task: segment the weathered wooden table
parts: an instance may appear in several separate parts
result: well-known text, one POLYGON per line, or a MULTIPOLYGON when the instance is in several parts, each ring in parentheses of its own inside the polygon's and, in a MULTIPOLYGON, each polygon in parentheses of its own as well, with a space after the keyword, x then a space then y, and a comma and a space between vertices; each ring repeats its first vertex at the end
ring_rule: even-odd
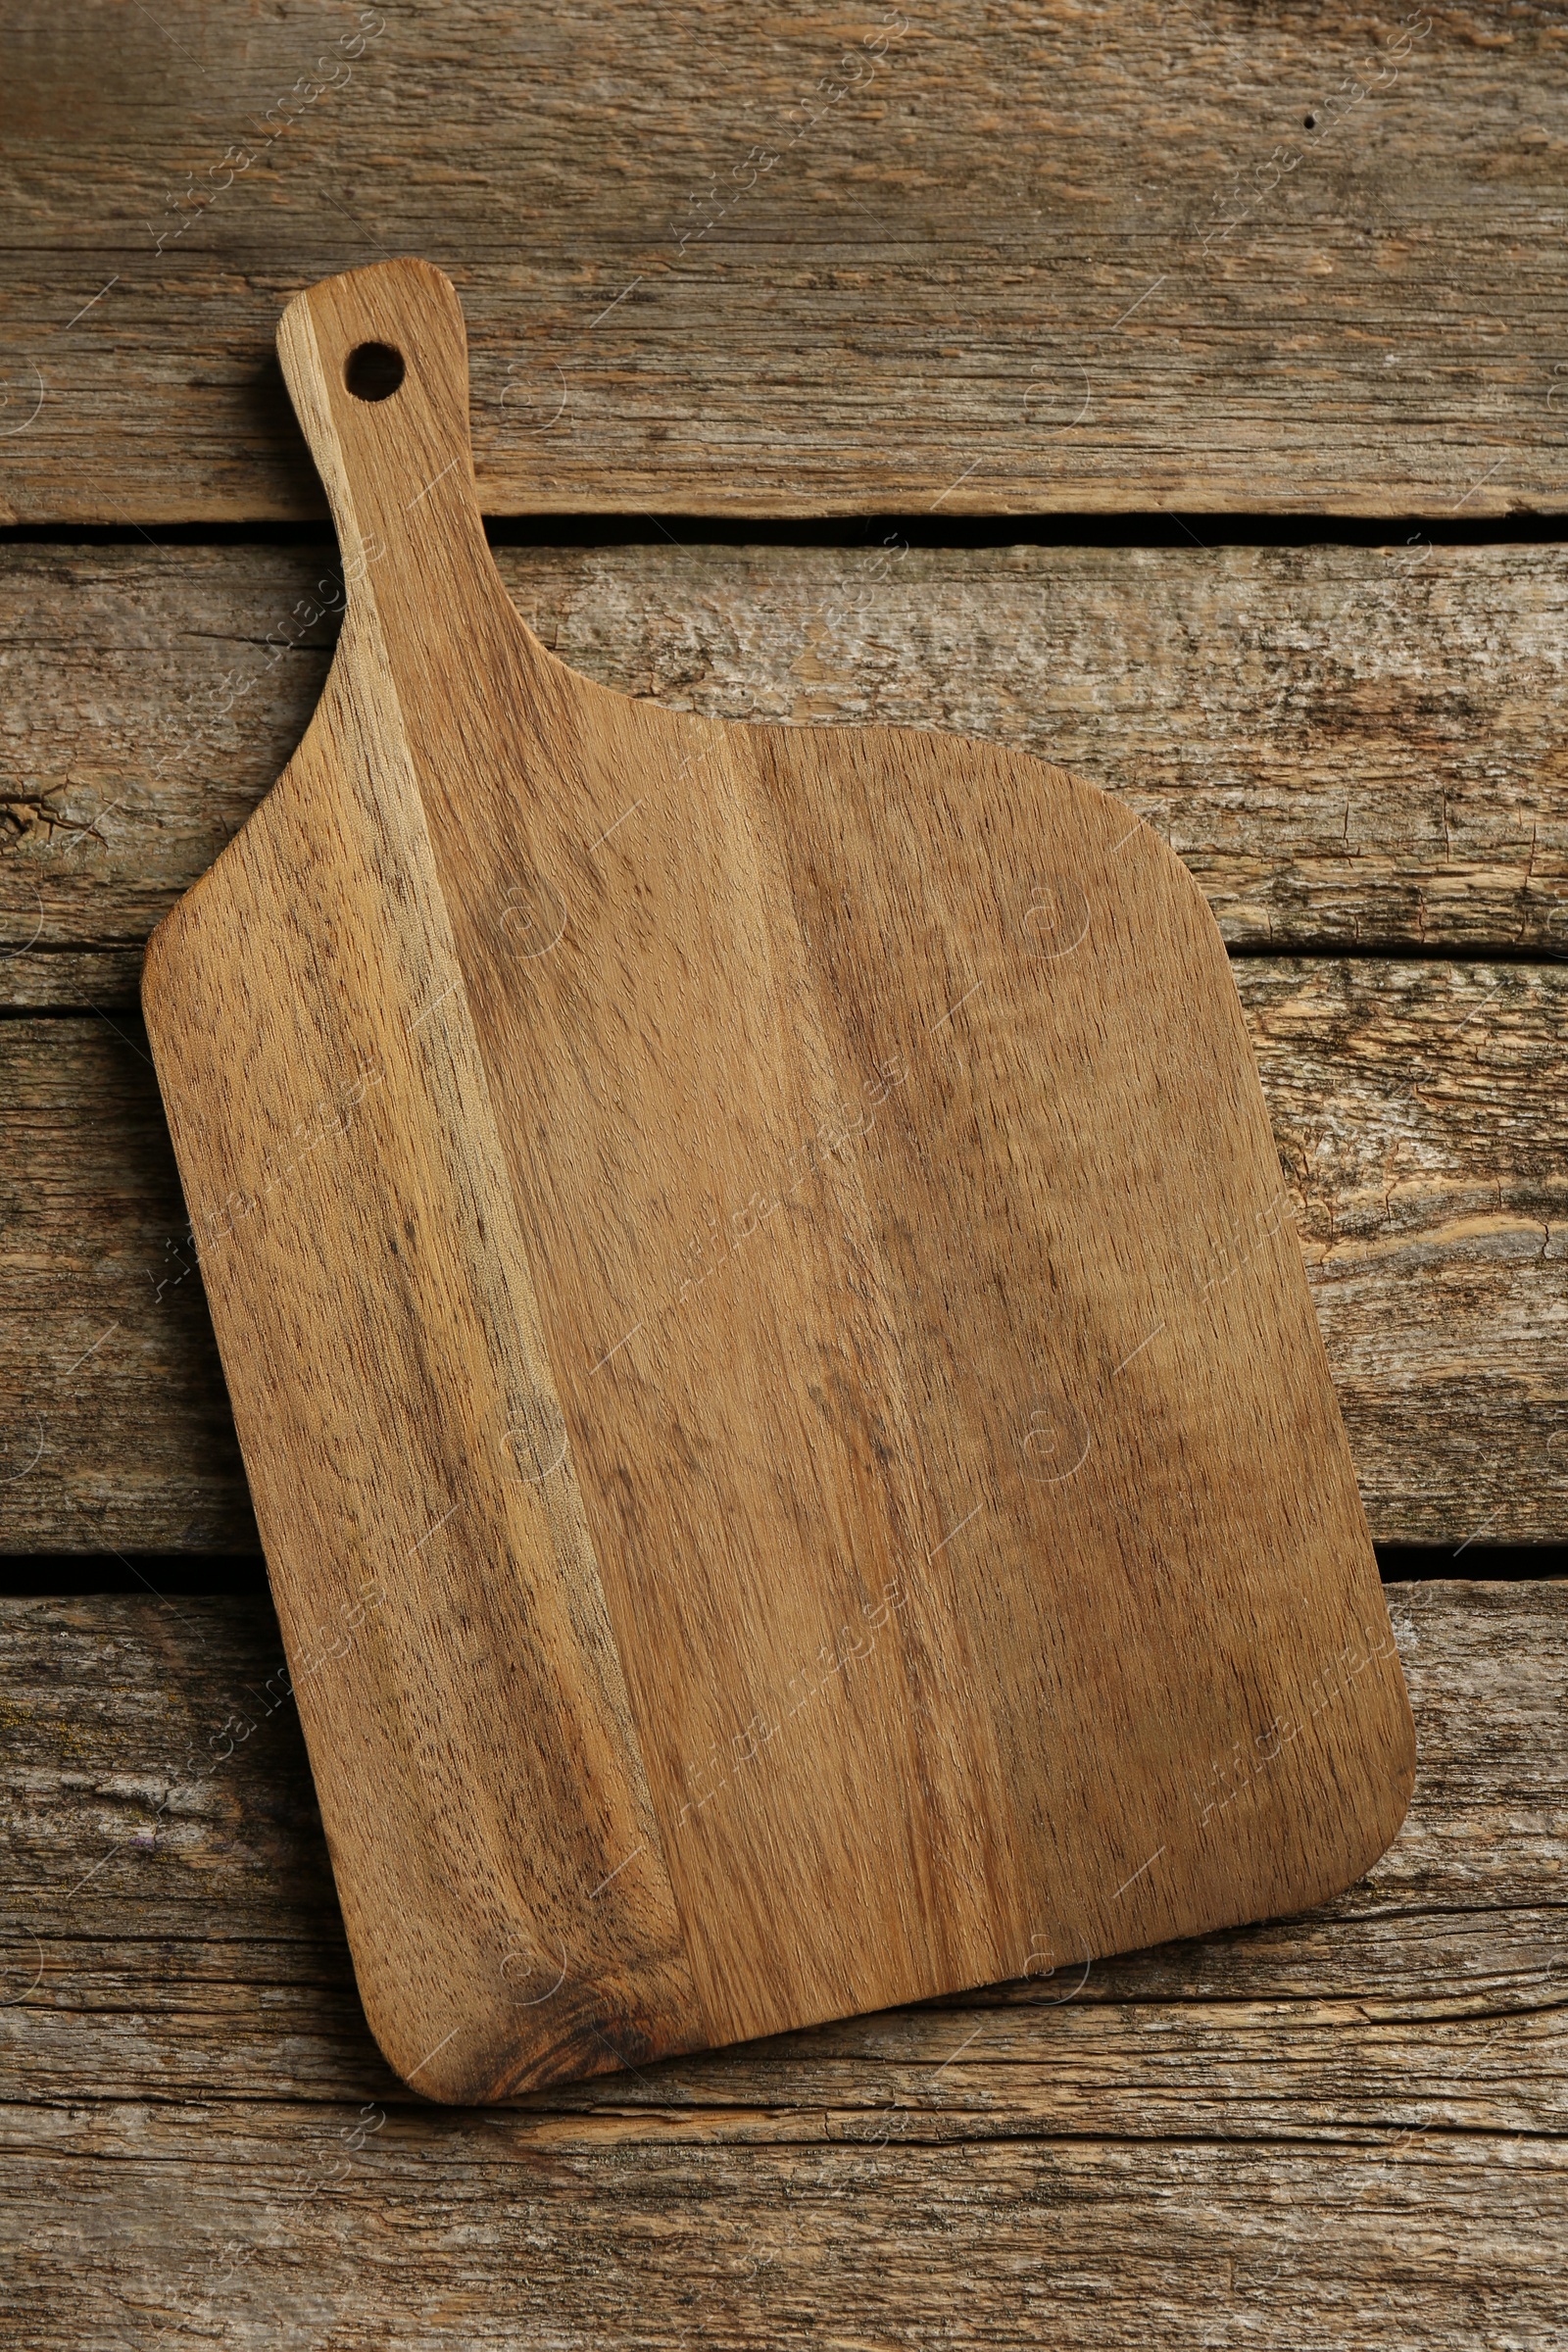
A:
POLYGON ((1564 1896, 1568 1321, 1563 1014, 1568 1003, 1567 565, 1568 317, 1568 24, 1547 7, 1260 17, 1242 5, 899 9, 770 22, 720 4, 633 8, 67 6, 11 0, 10 229, 0 252, 4 814, 0 867, 0 1353, 8 1867, 3 1924, 8 2339, 43 2346, 965 2346, 1556 2347, 1568 2340, 1568 1897, 1564 1896), (423 2106, 388 2077, 359 2015, 271 1611, 135 1004, 141 942, 271 782, 322 681, 343 592, 270 351, 281 301, 314 277, 402 251, 454 274, 471 321, 476 460, 510 584, 530 621, 579 668, 669 704, 734 716, 939 724, 1051 752, 1163 828, 1202 882, 1231 945, 1417 1710, 1421 1778, 1407 1829, 1363 1886, 1314 1916, 467 2114, 423 2106))

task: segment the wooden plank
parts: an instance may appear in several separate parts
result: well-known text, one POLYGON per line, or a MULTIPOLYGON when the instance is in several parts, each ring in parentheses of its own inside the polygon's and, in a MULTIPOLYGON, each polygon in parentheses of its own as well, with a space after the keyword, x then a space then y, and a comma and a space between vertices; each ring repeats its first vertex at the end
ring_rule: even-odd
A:
POLYGON ((11 1550, 257 1550, 258 1540, 161 1103, 139 1021, 0 1023, 0 1101, 4 1101, 3 1266, 0 1538, 11 1550))
POLYGON ((392 254, 425 254, 458 279, 473 335, 479 478, 490 511, 775 514, 1199 510, 1477 514, 1563 505, 1568 462, 1551 403, 1564 340, 1562 149, 1568 126, 1561 25, 1548 11, 1482 7, 1354 18, 1318 0, 1280 23, 1234 0, 981 17, 958 4, 768 20, 730 6, 476 7, 220 10, 176 0, 150 15, 27 1, 9 12, 18 117, 8 143, 4 306, 9 511, 22 519, 253 518, 319 513, 318 493, 283 402, 270 343, 284 300, 314 279, 392 254))
POLYGON ((1328 960, 1282 965, 1233 963, 1260 1060, 1287 1190, 1294 1204, 1369 1517, 1378 1536, 1443 1542, 1559 1540, 1568 1529, 1563 1474, 1568 1457, 1568 1318, 1565 1314, 1564 1020, 1568 976, 1563 967, 1328 960))
POLYGON ((1154 2327, 1169 2352, 1208 2352, 1220 2328, 1268 2352, 1395 2352, 1558 2351, 1563 2288, 1560 2215, 1567 2170, 1560 2138, 1435 2130, 1413 2139, 1407 2161, 1392 2161, 1404 2128, 1391 2117, 1379 2145, 1265 2149, 1075 2139, 938 2148, 617 2149, 564 2154, 509 2144, 505 2127, 465 2115, 430 2136, 374 2105, 268 2113, 151 2103, 128 2115, 40 2114, 37 2139, 15 2163, 9 2213, 25 2256, 1 2293, 34 2352, 165 2341, 255 2352, 285 2340, 347 2352, 505 2352, 541 2342, 567 2352, 685 2352, 695 2341, 727 2352, 782 2340, 919 2352, 1059 2343, 1121 2352, 1154 2327))
MULTIPOLYGON (((1387 1542, 1550 1542, 1568 1537, 1562 1467, 1568 1446, 1562 1063, 1568 972, 1559 967, 1250 958, 1232 964, 1261 1067, 1281 1161, 1374 1535, 1387 1542)), ((6 1397, 0 1517, 6 1549, 249 1549, 256 1541, 149 1066, 135 1023, 14 1020, 0 1025, 0 1095, 13 1105, 0 1183, 6 1218, 0 1391, 6 1397)))
POLYGON ((1176 2352, 1238 2336, 1271 2347, 1556 2345, 1563 2290, 1565 2026, 1560 1830, 1568 1774, 1558 1731, 1568 1689, 1568 1592, 1561 1585, 1395 1587, 1390 1599, 1419 1731, 1417 1796, 1396 1843, 1357 1888, 1304 1917, 546 2093, 486 2113, 423 2106, 387 2076, 359 2015, 295 1715, 275 1684, 277 1629, 264 1603, 101 1599, 0 1606, 8 1740, 4 2165, 5 2314, 28 2297, 28 2341, 47 2347, 152 2337, 241 2346, 328 2335, 334 2344, 746 2345, 777 2334, 842 2344, 1127 2343, 1152 2313, 1176 2352))
MULTIPOLYGON (((1561 648, 1568 635, 1568 579, 1553 548, 926 549, 879 536, 862 548, 658 545, 503 549, 500 567, 520 610, 549 645, 587 676, 673 708, 724 718, 939 725, 1049 757, 1126 798, 1186 858, 1233 947, 1568 951, 1568 785, 1559 729, 1561 648)), ((128 1006, 146 934, 217 854, 280 771, 321 691, 342 595, 335 555, 321 549, 22 546, 0 550, 0 635, 8 698, 0 842, 0 1001, 128 1006)))

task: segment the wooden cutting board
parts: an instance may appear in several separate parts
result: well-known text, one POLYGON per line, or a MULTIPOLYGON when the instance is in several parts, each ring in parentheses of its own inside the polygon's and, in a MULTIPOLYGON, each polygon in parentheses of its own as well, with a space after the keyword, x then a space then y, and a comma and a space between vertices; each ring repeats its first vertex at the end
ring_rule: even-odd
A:
POLYGON ((464 320, 442 273, 408 260, 324 282, 289 306, 278 336, 288 386, 334 510, 349 594, 339 653, 317 714, 276 788, 153 939, 144 1001, 366 2007, 388 2060, 420 2092, 468 2101, 995 1980, 1052 1973, 1069 1990, 1092 1956, 1315 1903, 1359 1876, 1394 1836, 1411 1786, 1412 1730, 1373 1558, 1235 990, 1208 906, 1171 850, 1114 800, 1031 758, 929 732, 727 725, 603 691, 552 658, 512 608, 487 552, 470 464, 464 320))

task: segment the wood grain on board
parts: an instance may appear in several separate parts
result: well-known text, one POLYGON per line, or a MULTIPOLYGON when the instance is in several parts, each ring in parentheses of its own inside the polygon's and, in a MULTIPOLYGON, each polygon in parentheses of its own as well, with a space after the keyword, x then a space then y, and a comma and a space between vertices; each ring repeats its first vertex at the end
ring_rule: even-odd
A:
POLYGON ((1158 836, 1111 799, 1026 756, 923 730, 755 728, 671 713, 581 679, 529 633, 494 568, 473 497, 462 308, 438 270, 401 262, 328 280, 292 304, 278 332, 288 385, 328 491, 351 583, 344 631, 321 702, 283 778, 150 942, 143 1004, 274 1593, 295 1665, 330 1635, 346 1654, 301 1702, 362 1992, 389 2060, 433 2096, 482 2097, 1023 1973, 1037 1950, 1111 1951, 1318 1901, 1357 1876, 1394 1836, 1409 1790, 1410 1728, 1365 1524, 1224 948, 1197 884, 1158 836), (1210 1830, 1215 1763, 1253 1739, 1270 1744, 1255 1818, 1222 1841, 1210 1830))
POLYGON ((325 274, 400 254, 427 254, 457 279, 473 328, 475 453, 487 511, 788 514, 1190 510, 1483 516, 1565 505, 1568 476, 1559 396, 1568 329, 1560 257, 1568 118, 1563 24, 1547 8, 1469 6, 1349 14, 1321 0, 1277 18, 1235 0, 1073 9, 933 7, 770 16, 710 0, 653 7, 319 6, 289 0, 265 11, 26 0, 8 9, 7 245, 0 259, 0 413, 6 509, 19 520, 250 519, 322 512, 271 356, 273 320, 287 298, 325 274))
MULTIPOLYGON (((1563 1330, 1563 1037, 1568 1028, 1568 968, 1251 957, 1232 964, 1269 1104, 1280 1164, 1373 1533, 1382 1541, 1562 1542, 1568 1378, 1563 1330)), ((1 1522, 8 1550, 246 1550, 257 1541, 140 1023, 16 1019, 0 1026, 0 1093, 13 1109, 0 1138, 5 1291, 0 1322, 0 1386, 6 1397, 1 1522)))
MULTIPOLYGON (((1550 546, 1484 547, 931 550, 879 533, 863 547, 604 546, 500 550, 501 576, 534 631, 579 672, 670 709, 727 719, 945 727, 1053 759, 1114 793, 1171 842, 1200 882, 1232 948, 1568 952, 1568 792, 1562 647, 1568 642, 1568 567, 1550 546)), ((323 684, 344 592, 333 549, 21 546, 0 549, 0 641, 8 702, 0 764, 0 1002, 130 1007, 146 934, 236 831, 297 744, 323 684)))
POLYGON ((265 1603, 107 1598, 0 1605, 0 1668, 8 1703, 2 2142, 3 2312, 44 2352, 153 2334, 245 2351, 291 2336, 361 2348, 513 2344, 543 2328, 564 2346, 745 2346, 788 2332, 912 2347, 1068 2340, 1117 2352, 1157 2313, 1162 2344, 1193 2352, 1232 2333, 1281 2352, 1340 2352, 1345 2343, 1466 2352, 1495 2337, 1547 2352, 1560 2327, 1568 2080, 1561 1873, 1568 1612, 1561 1585, 1395 1587, 1391 1610, 1416 1713, 1420 1770, 1407 1823, 1365 1882, 1303 1917, 526 2097, 484 2113, 425 2107, 389 2076, 360 2013, 274 1621, 265 1603))

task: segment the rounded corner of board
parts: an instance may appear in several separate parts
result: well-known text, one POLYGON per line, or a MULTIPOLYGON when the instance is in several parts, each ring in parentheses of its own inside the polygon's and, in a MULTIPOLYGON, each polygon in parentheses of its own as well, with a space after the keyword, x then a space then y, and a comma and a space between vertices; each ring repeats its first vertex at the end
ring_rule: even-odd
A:
POLYGON ((417 2030, 411 2039, 403 2020, 374 2016, 367 2003, 367 2019, 382 2057, 404 2086, 423 2101, 451 2107, 484 2107, 514 2099, 559 2083, 582 2081, 615 2069, 619 2062, 604 2049, 570 2040, 564 2046, 545 2034, 537 2040, 496 2029, 492 2021, 466 2020, 447 2038, 421 2050, 417 2030))
POLYGON ((1310 1893, 1302 1907, 1312 1908, 1337 1898, 1365 1880, 1394 1845, 1408 1817, 1414 1794, 1417 1767, 1415 1728, 1397 1658, 1394 1661, 1391 1695, 1396 1699, 1392 1734, 1381 1756, 1367 1758, 1363 1795, 1351 1821, 1348 1823, 1342 1860, 1326 1875, 1323 1885, 1310 1893))

